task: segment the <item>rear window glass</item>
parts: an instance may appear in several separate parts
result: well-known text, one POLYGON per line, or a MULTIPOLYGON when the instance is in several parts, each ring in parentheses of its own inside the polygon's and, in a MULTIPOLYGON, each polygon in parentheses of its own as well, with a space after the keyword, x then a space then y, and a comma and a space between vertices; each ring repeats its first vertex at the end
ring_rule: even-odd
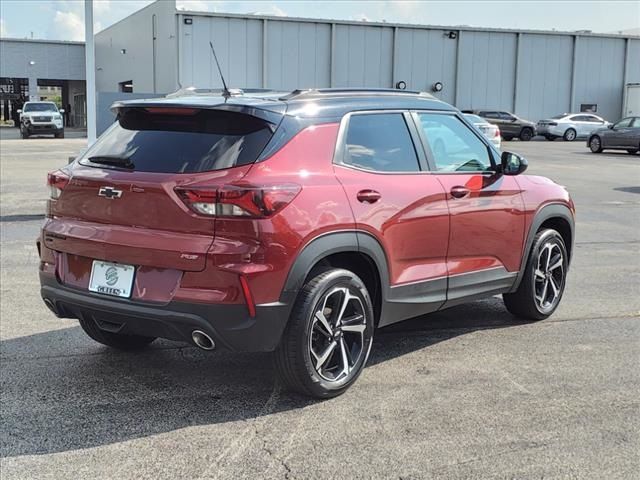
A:
POLYGON ((169 108, 159 110, 136 108, 123 111, 115 123, 84 155, 80 163, 87 165, 103 167, 120 167, 137 171, 167 173, 194 173, 224 169, 254 163, 271 138, 275 127, 270 123, 255 117, 235 112, 193 109, 176 109, 174 114, 169 108))

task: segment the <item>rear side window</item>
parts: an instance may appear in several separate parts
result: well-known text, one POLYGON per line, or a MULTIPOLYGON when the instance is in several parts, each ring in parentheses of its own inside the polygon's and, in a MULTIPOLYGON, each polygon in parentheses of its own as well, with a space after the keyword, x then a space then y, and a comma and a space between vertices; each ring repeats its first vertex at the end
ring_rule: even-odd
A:
POLYGON ((351 116, 349 120, 345 144, 345 149, 343 163, 367 170, 385 172, 415 172, 420 170, 417 155, 404 116, 400 113, 389 113, 387 114, 360 114, 351 116))
POLYGON ((85 165, 119 167, 137 171, 167 173, 194 173, 224 169, 254 163, 271 138, 275 127, 267 122, 252 116, 234 112, 181 108, 131 108, 121 113, 117 121, 85 154, 80 162, 85 165))

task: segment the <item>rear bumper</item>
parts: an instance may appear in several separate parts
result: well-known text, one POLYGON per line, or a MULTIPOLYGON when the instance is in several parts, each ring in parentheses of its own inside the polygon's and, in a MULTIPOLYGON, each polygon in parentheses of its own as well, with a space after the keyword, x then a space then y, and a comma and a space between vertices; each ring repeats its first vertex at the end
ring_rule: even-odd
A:
POLYGON ((56 278, 40 271, 41 293, 42 298, 53 305, 56 314, 63 318, 93 318, 101 329, 110 332, 151 336, 192 343, 191 334, 194 329, 202 330, 213 338, 217 346, 232 351, 272 351, 277 347, 289 316, 293 298, 288 301, 256 306, 256 317, 251 317, 245 305, 206 304, 171 301, 165 304, 158 304, 108 297, 83 290, 66 287, 58 282, 56 278))

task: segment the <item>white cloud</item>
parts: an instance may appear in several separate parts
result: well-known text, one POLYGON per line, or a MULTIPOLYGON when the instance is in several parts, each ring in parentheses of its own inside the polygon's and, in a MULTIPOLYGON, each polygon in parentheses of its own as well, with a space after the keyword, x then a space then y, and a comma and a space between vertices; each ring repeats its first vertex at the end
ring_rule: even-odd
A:
POLYGON ((178 10, 196 11, 209 12, 209 11, 213 12, 217 11, 216 5, 211 2, 207 2, 203 0, 177 0, 176 4, 178 10))
POLYGON ((62 38, 77 41, 84 41, 84 20, 80 15, 71 11, 64 12, 59 10, 55 12, 53 19, 53 24, 52 29, 55 34, 55 38, 62 38))
POLYGON ((0 37, 8 37, 9 35, 8 31, 5 25, 4 19, 0 19, 0 37))

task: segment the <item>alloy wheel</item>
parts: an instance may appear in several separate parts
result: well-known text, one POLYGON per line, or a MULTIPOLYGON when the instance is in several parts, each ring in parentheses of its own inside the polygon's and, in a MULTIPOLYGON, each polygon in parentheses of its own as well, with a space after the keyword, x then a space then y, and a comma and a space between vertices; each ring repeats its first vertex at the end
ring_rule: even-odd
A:
POLYGON ((543 245, 538 256, 536 268, 534 272, 534 294, 536 302, 542 312, 548 312, 554 308, 559 300, 564 284, 564 259, 562 251, 559 245, 555 243, 550 242, 543 245))
POLYGON ((323 296, 313 316, 309 338, 309 351, 311 360, 315 370, 323 379, 332 382, 340 381, 350 376, 360 361, 362 356, 368 354, 365 350, 366 341, 365 334, 367 326, 366 311, 360 298, 352 293, 348 287, 335 287, 323 296))
POLYGON ((599 137, 593 137, 590 142, 590 148, 592 152, 596 153, 600 151, 601 143, 599 137))

